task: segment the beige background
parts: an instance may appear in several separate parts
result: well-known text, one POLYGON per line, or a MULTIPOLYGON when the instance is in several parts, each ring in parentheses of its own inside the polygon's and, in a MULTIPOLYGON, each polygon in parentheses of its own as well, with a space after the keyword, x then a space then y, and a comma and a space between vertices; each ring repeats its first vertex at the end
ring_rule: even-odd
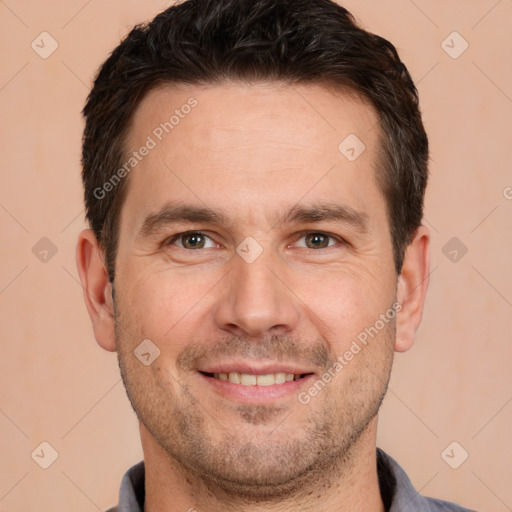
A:
MULTIPOLYGON (((73 510, 91 512, 116 504, 121 475, 142 457, 137 421, 124 392, 115 354, 102 351, 96 344, 83 301, 74 259, 75 240, 84 223, 79 159, 82 124, 80 113, 96 69, 133 23, 151 18, 170 3, 162 1, 88 0, 30 2, 7 0, 0 2, 2 65, 0 69, 1 140, 0 207, 0 303, 2 338, 0 409, 0 512, 73 510), (58 49, 45 60, 31 48, 31 41, 50 49, 48 36, 37 37, 46 30, 58 43, 58 49), (58 452, 58 459, 46 470, 34 462, 49 458, 48 447, 43 458, 39 446, 44 440, 58 452)), ((512 116, 511 0, 367 0, 343 2, 367 28, 393 41, 417 82, 432 150, 431 174, 425 220, 432 230, 432 275, 424 320, 412 351, 397 356, 390 388, 381 414, 379 444, 402 464, 421 493, 455 501, 482 511, 512 511, 511 461, 512 391, 512 272, 510 268, 512 244, 512 176, 510 164, 510 120, 512 116), (458 442, 449 460, 459 462, 464 448, 470 456, 457 470, 449 467, 440 454, 453 440, 458 442), (462 49, 463 41, 450 33, 457 31, 470 46, 456 60, 449 55, 462 49), (452 251, 463 243, 468 252, 456 263, 452 251), (453 236, 460 241, 454 246, 442 249, 453 236)))

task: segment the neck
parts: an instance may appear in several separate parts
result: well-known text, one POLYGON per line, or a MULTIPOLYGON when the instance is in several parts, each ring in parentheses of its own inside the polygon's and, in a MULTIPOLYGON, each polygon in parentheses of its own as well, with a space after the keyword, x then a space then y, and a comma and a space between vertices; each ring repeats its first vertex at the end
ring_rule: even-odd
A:
POLYGON ((305 475, 298 486, 296 481, 292 491, 286 494, 286 498, 262 500, 250 500, 246 497, 223 491, 221 486, 187 468, 167 454, 141 423, 140 428, 145 464, 145 488, 146 494, 144 512, 167 512, 171 510, 180 510, 194 512, 223 512, 242 509, 247 512, 279 512, 295 510, 300 508, 301 512, 324 512, 335 510, 342 512, 357 510, 363 512, 385 512, 379 488, 376 459, 376 437, 377 417, 376 415, 343 460, 333 460, 330 469, 305 475))

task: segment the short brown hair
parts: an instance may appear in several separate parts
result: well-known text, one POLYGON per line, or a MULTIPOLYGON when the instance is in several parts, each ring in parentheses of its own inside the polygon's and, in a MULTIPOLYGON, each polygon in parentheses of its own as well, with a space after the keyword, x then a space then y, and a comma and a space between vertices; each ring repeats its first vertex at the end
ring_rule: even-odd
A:
POLYGON ((98 192, 122 165, 124 142, 133 114, 144 95, 161 84, 214 84, 229 80, 249 82, 272 81, 290 83, 317 83, 350 89, 372 104, 378 115, 381 135, 379 145, 382 167, 377 177, 387 203, 396 272, 400 274, 405 250, 422 219, 424 194, 427 180, 428 141, 420 115, 417 89, 393 45, 385 39, 361 29, 347 10, 330 0, 188 0, 168 8, 148 24, 135 26, 100 68, 83 112, 86 122, 83 139, 82 158, 86 216, 104 252, 109 279, 114 280, 120 210, 126 195, 128 178, 123 179, 108 193, 98 199, 98 192))

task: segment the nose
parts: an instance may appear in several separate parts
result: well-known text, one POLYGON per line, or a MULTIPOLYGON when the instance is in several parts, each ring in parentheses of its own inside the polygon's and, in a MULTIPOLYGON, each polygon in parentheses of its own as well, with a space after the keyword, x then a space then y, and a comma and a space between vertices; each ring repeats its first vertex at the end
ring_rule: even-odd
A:
POLYGON ((299 301, 293 290, 287 282, 284 267, 269 254, 267 249, 254 261, 249 263, 237 255, 233 264, 234 268, 228 274, 223 282, 221 297, 216 306, 215 313, 215 321, 218 328, 234 334, 255 337, 269 336, 281 332, 290 332, 297 328, 299 317, 299 301))

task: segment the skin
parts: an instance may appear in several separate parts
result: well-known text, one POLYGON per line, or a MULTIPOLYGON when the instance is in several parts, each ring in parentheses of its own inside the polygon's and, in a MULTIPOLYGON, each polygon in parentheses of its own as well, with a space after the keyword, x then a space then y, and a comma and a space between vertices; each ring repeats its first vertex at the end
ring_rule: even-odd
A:
POLYGON ((394 351, 409 350, 421 318, 429 271, 429 232, 421 225, 407 249, 401 274, 396 276, 385 200, 376 180, 379 127, 373 108, 353 95, 318 85, 251 84, 225 83, 214 86, 166 86, 148 93, 136 110, 126 144, 128 152, 140 147, 155 128, 192 96, 198 104, 132 171, 121 213, 114 302, 102 252, 91 230, 84 230, 78 237, 77 264, 97 343, 106 350, 117 351, 123 379, 131 402, 138 417, 146 467, 146 512, 195 509, 199 512, 235 510, 255 511, 383 511, 376 470, 377 413, 389 379, 394 351), (245 363, 256 372, 264 364, 291 364, 312 374, 285 396, 252 402, 222 392, 198 371, 214 364, 232 364, 245 363), (230 224, 191 222, 167 225, 148 236, 139 235, 145 218, 170 201, 224 210, 230 224), (306 405, 297 400, 300 392, 307 391, 350 347, 358 334, 374 324, 397 300, 402 309, 306 405), (365 229, 346 221, 283 222, 283 214, 294 205, 341 204, 360 213, 365 229), (337 148, 348 134, 356 134, 367 149, 352 163, 337 148), (161 354, 147 367, 132 354, 143 339, 151 339, 161 354), (246 236, 255 239, 263 252, 250 264, 236 250, 246 236), (172 237, 190 230, 203 232, 204 238, 172 237))

